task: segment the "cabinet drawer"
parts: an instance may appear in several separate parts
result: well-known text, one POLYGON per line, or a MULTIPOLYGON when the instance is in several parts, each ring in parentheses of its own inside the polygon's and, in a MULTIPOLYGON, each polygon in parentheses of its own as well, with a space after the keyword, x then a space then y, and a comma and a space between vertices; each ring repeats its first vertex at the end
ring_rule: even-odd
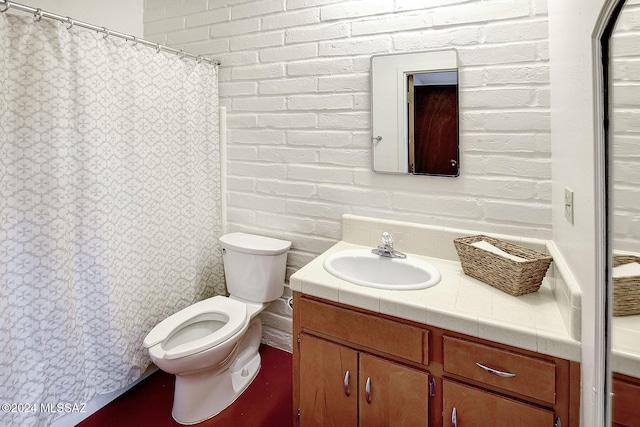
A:
POLYGON ((612 416, 613 426, 623 426, 628 427, 640 425, 640 407, 638 403, 640 402, 640 385, 631 383, 614 377, 613 381, 612 416))
POLYGON ((475 343, 469 342, 461 339, 443 336, 444 359, 443 370, 447 372, 497 387, 552 404, 555 404, 555 363, 475 343), (490 372, 477 365, 479 364, 495 371, 490 372))
POLYGON ((411 361, 425 365, 429 364, 428 337, 428 331, 416 327, 370 315, 303 298, 299 300, 300 308, 300 323, 303 330, 312 331, 346 341, 365 348, 396 356, 411 361))
POLYGON ((443 380, 444 408, 443 419, 445 427, 454 426, 476 427, 497 426, 535 427, 548 426, 554 426, 554 412, 547 410, 493 393, 448 380, 443 380))

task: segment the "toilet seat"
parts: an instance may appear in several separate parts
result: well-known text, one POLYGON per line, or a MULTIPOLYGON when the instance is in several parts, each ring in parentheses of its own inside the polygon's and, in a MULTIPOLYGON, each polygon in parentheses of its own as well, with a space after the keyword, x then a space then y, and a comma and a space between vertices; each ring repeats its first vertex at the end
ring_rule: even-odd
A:
POLYGON ((175 359, 191 355, 211 348, 231 338, 248 325, 248 319, 246 305, 241 302, 222 296, 217 296, 196 303, 170 316, 162 321, 148 333, 144 340, 144 346, 158 358, 167 359, 175 359), (201 338, 192 340, 168 349, 163 349, 163 344, 182 329, 201 320, 217 320, 226 322, 221 328, 201 338))

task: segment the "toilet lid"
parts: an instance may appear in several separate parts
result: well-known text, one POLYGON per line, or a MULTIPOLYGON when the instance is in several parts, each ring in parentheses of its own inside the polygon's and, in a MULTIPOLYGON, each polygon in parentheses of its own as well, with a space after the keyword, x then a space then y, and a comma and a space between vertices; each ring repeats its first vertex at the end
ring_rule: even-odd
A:
POLYGON ((161 322, 149 332, 144 341, 145 348, 159 346, 159 356, 165 359, 174 359, 183 357, 203 351, 223 342, 232 337, 242 329, 247 323, 246 305, 241 302, 221 296, 216 296, 192 305, 174 314, 161 322), (191 324, 200 319, 208 313, 215 314, 220 314, 228 320, 224 326, 212 333, 200 338, 176 346, 170 349, 162 349, 162 344, 171 336, 182 328, 191 324))
POLYGON ((231 249, 242 253, 260 255, 276 255, 281 254, 289 250, 292 242, 283 240, 262 236, 239 232, 234 232, 221 236, 219 239, 222 247, 226 249, 231 249))

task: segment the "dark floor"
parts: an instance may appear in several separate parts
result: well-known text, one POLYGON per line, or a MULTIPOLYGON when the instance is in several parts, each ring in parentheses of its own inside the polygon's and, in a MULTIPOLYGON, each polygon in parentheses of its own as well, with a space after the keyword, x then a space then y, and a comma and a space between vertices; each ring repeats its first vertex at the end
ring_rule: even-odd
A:
MULTIPOLYGON (((260 349, 262 360, 262 367, 257 377, 245 392, 230 406, 221 413, 211 419, 198 424, 197 427, 292 427, 292 357, 289 353, 263 345, 260 349)), ((78 427, 102 427, 151 426, 156 427, 181 426, 171 418, 171 409, 173 400, 174 376, 159 370, 111 403, 79 424, 78 427)))

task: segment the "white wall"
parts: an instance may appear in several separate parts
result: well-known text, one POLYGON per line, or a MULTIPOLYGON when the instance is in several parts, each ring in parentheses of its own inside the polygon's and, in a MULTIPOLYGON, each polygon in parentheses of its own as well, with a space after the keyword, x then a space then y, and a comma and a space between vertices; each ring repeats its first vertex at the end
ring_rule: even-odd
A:
POLYGON ((615 2, 607 0, 567 0, 549 2, 549 29, 551 69, 551 119, 553 166, 553 239, 565 258, 582 290, 582 422, 584 426, 603 426, 603 389, 605 380, 604 363, 604 297, 605 293, 604 266, 605 247, 602 176, 604 166, 601 87, 597 86, 601 78, 601 66, 599 62, 599 33, 594 29, 603 27, 609 13, 604 11, 615 2), (574 225, 564 219, 564 187, 574 190, 574 225))
POLYGON ((640 30, 640 0, 627 0, 624 8, 618 20, 612 40, 611 78, 613 87, 611 88, 612 108, 611 125, 612 145, 610 153, 613 157, 612 171, 614 176, 613 189, 613 248, 617 250, 638 253, 640 238, 640 157, 638 149, 638 143, 640 132, 640 75, 637 64, 640 57, 640 45, 637 41, 637 35, 640 30))
POLYGON ((90 1, 84 0, 25 0, 16 2, 34 8, 39 8, 45 11, 64 16, 68 16, 73 19, 109 29, 133 36, 142 37, 143 33, 143 6, 144 0, 117 0, 103 1, 99 2, 94 0, 90 1))
POLYGON ((448 1, 401 1, 391 2, 315 0, 208 2, 188 1, 179 5, 163 0, 147 0, 145 11, 145 38, 220 58, 220 101, 228 113, 228 216, 231 228, 249 227, 294 240, 292 267, 297 269, 340 237, 340 218, 343 212, 366 215, 545 238, 551 236, 551 181, 547 23, 545 2, 536 0, 448 1), (457 48, 461 66, 461 178, 414 177, 381 175, 370 172, 370 58, 373 53, 457 48))

